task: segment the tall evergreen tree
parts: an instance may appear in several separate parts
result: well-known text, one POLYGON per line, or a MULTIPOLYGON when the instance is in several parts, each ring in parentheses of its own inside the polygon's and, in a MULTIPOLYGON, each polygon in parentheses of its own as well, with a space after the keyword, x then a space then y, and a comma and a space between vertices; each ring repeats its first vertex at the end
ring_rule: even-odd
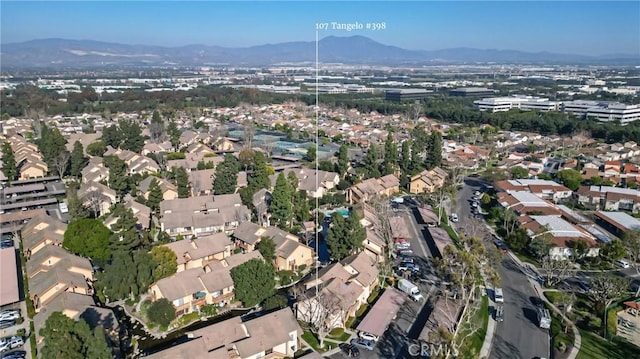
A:
POLYGON ((346 144, 342 144, 339 149, 338 154, 338 159, 335 168, 335 172, 338 173, 343 179, 346 174, 349 167, 348 150, 348 148, 346 144))
POLYGON ((416 140, 412 140, 411 147, 411 160, 409 166, 409 175, 414 175, 420 172, 424 169, 423 164, 422 155, 424 152, 424 144, 420 141, 416 140))
POLYGON ((190 193, 189 182, 188 174, 184 168, 180 166, 181 167, 175 167, 174 170, 175 180, 177 188, 179 198, 188 198, 190 193))
POLYGON ((442 164, 442 138, 441 134, 437 131, 432 131, 427 142, 427 153, 424 166, 427 169, 432 169, 442 164))
POLYGON ((142 238, 137 226, 137 220, 130 208, 126 208, 120 204, 114 211, 113 215, 118 218, 115 224, 111 226, 113 233, 110 239, 110 245, 113 251, 123 251, 128 252, 139 247, 142 243, 142 238))
POLYGON ((153 178, 149 186, 149 194, 147 199, 146 204, 152 211, 153 213, 158 214, 159 206, 163 199, 163 195, 162 190, 156 178, 153 178))
POLYGON ((56 161, 66 150, 66 141, 60 132, 56 127, 51 128, 42 122, 42 127, 41 136, 37 143, 39 149, 42 154, 44 160, 47 164, 49 168, 49 171, 53 171, 56 167, 56 161))
POLYGON ((386 175, 393 174, 396 168, 398 160, 398 154, 397 145, 393 138, 392 134, 393 133, 389 132, 386 139, 384 146, 384 159, 381 171, 382 175, 386 175))
POLYGON ((296 175, 295 170, 291 171, 290 170, 287 174, 287 180, 289 184, 289 188, 294 192, 291 193, 295 193, 297 190, 299 185, 299 181, 297 176, 296 175))
POLYGON ((304 190, 299 190, 294 196, 294 209, 296 220, 299 222, 303 222, 309 220, 311 217, 309 201, 308 201, 306 193, 304 190))
POLYGON ((43 358, 55 358, 78 359, 90 358, 97 359, 108 359, 112 358, 112 353, 107 343, 103 328, 99 326, 92 330, 84 319, 73 320, 66 315, 60 312, 53 312, 47 319, 44 326, 40 330, 39 334, 44 338, 44 344, 41 354, 43 358))
POLYGON ((167 127, 167 133, 169 137, 170 142, 177 152, 180 142, 181 131, 178 128, 176 122, 172 119, 171 119, 167 127))
POLYGON ((132 120, 120 120, 119 123, 120 131, 123 136, 123 140, 120 146, 121 149, 132 151, 137 153, 141 151, 144 146, 144 139, 140 125, 132 120))
POLYGON ((270 208, 272 215, 271 220, 277 225, 282 228, 287 228, 291 223, 293 214, 292 203, 292 191, 290 185, 283 172, 279 172, 272 195, 272 199, 270 208))
POLYGON ((127 165, 124 161, 119 158, 115 156, 104 156, 104 164, 109 170, 108 186, 115 191, 122 198, 126 191, 128 187, 127 165))
POLYGON ((149 127, 151 138, 152 140, 156 141, 161 138, 164 132, 164 123, 161 117, 159 111, 155 110, 152 115, 152 118, 149 127))
POLYGON ((2 171, 9 182, 16 180, 18 176, 18 172, 17 167, 15 155, 13 151, 9 142, 4 142, 2 146, 2 171))
POLYGON ((364 171, 365 179, 372 178, 377 178, 381 176, 379 169, 379 155, 377 146, 375 144, 371 144, 366 153, 363 159, 364 171))
POLYGON ((84 150, 82 145, 78 140, 74 144, 73 149, 71 153, 70 164, 70 175, 77 178, 81 177, 81 173, 86 164, 86 159, 84 155, 84 150))
POLYGON ((314 145, 310 145, 307 149, 307 152, 305 156, 305 160, 309 162, 315 162, 317 158, 317 151, 315 143, 314 145))
POLYGON ((101 139, 106 145, 115 148, 119 148, 123 140, 123 135, 118 125, 113 124, 113 125, 104 128, 101 139))
POLYGON ((239 162, 231 154, 227 154, 222 162, 216 166, 215 177, 213 183, 213 188, 214 194, 234 194, 237 187, 237 177, 239 169, 239 162))
POLYGON ((255 152, 253 156, 252 172, 248 176, 248 185, 252 190, 253 193, 260 189, 268 189, 271 185, 269 177, 269 173, 266 159, 265 155, 261 152, 255 152))

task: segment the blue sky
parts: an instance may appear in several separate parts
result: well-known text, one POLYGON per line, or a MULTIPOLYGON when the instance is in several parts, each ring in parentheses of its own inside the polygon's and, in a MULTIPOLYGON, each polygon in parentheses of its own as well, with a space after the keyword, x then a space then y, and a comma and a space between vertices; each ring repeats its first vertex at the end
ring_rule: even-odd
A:
POLYGON ((128 2, 120 1, 72 1, 68 2, 46 1, 34 2, 1 0, 0 5, 0 42, 8 43, 45 38, 85 39, 122 43, 172 46, 199 44, 239 47, 291 41, 313 41, 315 37, 315 24, 321 22, 386 22, 386 29, 382 31, 350 31, 328 30, 319 32, 320 38, 329 35, 343 36, 364 35, 380 42, 405 48, 430 50, 457 47, 508 49, 596 55, 618 53, 640 54, 640 1, 613 2, 607 1, 530 2, 520 1, 497 2, 483 1, 279 1, 205 1, 187 2, 153 1, 128 2))

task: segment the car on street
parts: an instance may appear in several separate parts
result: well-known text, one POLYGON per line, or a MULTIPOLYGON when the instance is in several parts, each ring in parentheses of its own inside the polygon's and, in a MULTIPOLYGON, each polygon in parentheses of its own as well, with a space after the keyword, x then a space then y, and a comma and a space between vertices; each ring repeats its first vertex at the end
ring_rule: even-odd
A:
POLYGON ((456 213, 452 213, 450 216, 450 220, 455 223, 458 222, 459 218, 458 220, 458 215, 456 213))
POLYGON ((21 314, 19 310, 15 309, 11 310, 5 310, 0 312, 0 321, 7 320, 15 320, 21 317, 21 314))
POLYGON ((498 322, 503 322, 504 320, 504 310, 503 306, 497 306, 495 309, 495 317, 494 319, 498 322))
POLYGON ((477 190, 474 192, 474 196, 477 197, 479 197, 481 194, 481 192, 477 190))
POLYGON ((26 351, 22 350, 18 350, 16 351, 7 352, 1 356, 1 359, 25 359, 26 357, 26 351))
POLYGON ((419 270, 419 266, 411 262, 401 262, 398 266, 398 270, 403 271, 407 271, 418 272, 419 270))
POLYGON ((408 256, 413 255, 413 251, 409 249, 403 249, 405 250, 400 250, 400 255, 404 256, 408 256))
POLYGON ((355 346, 350 344, 343 343, 339 345, 340 349, 344 351, 347 355, 349 357, 357 357, 361 354, 360 353, 359 349, 355 346))
POLYGON ((413 257, 407 256, 401 256, 400 259, 401 262, 408 263, 414 263, 414 261, 413 257))
POLYGON ((374 350, 375 344, 373 341, 368 340, 360 338, 355 338, 350 341, 350 344, 362 349, 370 350, 374 350))
POLYGON ((508 248, 505 243, 501 240, 496 238, 495 240, 494 238, 494 243, 498 249, 502 250, 503 253, 507 253, 508 252, 508 248))
POLYGON ((406 250, 410 248, 411 247, 409 243, 407 242, 400 242, 395 244, 395 248, 398 250, 406 250))

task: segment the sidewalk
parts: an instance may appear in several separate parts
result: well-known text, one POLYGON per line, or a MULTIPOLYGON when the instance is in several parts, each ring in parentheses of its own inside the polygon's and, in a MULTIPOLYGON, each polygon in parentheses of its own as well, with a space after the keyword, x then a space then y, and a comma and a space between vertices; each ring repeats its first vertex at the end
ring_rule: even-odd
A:
MULTIPOLYGON (((492 314, 490 312, 487 327, 487 329, 482 347, 479 354, 479 358, 489 358, 495 334, 497 328, 497 324, 492 314)), ((488 294, 486 294, 489 298, 489 308, 495 308, 495 304, 492 300, 488 294)))
POLYGON ((580 351, 581 347, 581 336, 579 331, 574 323, 566 317, 563 312, 550 302, 547 299, 544 295, 544 289, 536 281, 529 279, 539 297, 552 308, 552 310, 559 314, 566 322, 570 324, 574 337, 574 342, 570 352, 566 359, 575 359, 580 351))

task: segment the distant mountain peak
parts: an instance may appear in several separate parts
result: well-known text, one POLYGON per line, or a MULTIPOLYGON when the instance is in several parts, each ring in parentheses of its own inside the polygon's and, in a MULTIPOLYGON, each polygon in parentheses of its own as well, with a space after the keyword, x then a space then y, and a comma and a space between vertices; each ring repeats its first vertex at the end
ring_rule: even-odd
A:
MULTIPOLYGON (((286 62, 302 62, 315 61, 315 41, 300 41, 262 45, 240 48, 232 48, 194 44, 176 47, 122 44, 90 40, 79 40, 56 38, 50 38, 1 45, 0 60, 5 68, 53 68, 76 67, 98 67, 106 65, 127 66, 153 66, 169 63, 186 66, 196 66, 214 63, 226 63, 234 65, 261 66, 286 62)), ((391 45, 383 44, 366 36, 354 34, 346 36, 327 35, 319 40, 320 61, 351 64, 392 65, 405 64, 426 65, 434 62, 443 63, 481 63, 486 62, 509 63, 619 64, 638 65, 640 56, 619 54, 614 56, 587 56, 567 54, 557 54, 545 51, 534 53, 514 50, 480 49, 461 47, 430 51, 420 50, 409 50, 391 45)))

